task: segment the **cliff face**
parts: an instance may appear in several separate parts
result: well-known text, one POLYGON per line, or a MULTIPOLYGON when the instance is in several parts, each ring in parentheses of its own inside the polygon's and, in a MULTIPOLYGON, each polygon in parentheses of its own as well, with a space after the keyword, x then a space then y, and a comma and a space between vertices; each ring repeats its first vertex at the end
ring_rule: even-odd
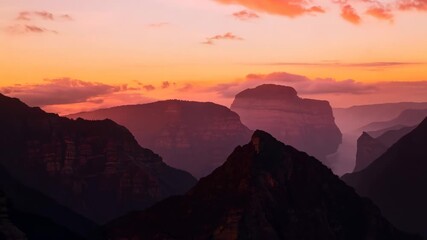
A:
POLYGON ((362 171, 350 174, 344 175, 342 179, 347 183, 355 188, 358 193, 364 196, 371 198, 380 208, 384 215, 394 224, 401 229, 422 234, 427 237, 427 222, 425 221, 427 214, 426 201, 427 203, 427 195, 425 189, 427 189, 427 153, 426 149, 427 137, 427 118, 422 123, 411 132, 403 137, 370 165, 362 171))
POLYGON ((71 115, 69 117, 75 118, 80 117, 93 120, 109 118, 128 128, 135 136, 139 143, 159 153, 163 158, 166 163, 174 167, 188 171, 197 177, 201 177, 205 176, 222 164, 228 153, 232 151, 234 146, 241 144, 250 136, 251 132, 248 128, 241 123, 238 115, 227 108, 216 104, 210 103, 193 102, 172 100, 147 104, 130 106, 124 106, 71 115))
POLYGON ((320 159, 324 160, 326 155, 336 152, 342 137, 341 133, 337 126, 335 125, 331 107, 327 101, 304 99, 299 98, 296 91, 290 87, 275 85, 262 85, 253 89, 248 89, 236 95, 235 99, 230 108, 239 114, 244 124, 252 129, 262 129, 271 133, 280 140, 320 159))
POLYGON ((98 222, 103 222, 135 209, 142 209, 161 199, 171 195, 185 192, 195 183, 195 179, 188 173, 174 169, 164 164, 159 156, 150 150, 140 147, 128 130, 110 120, 100 121, 71 120, 46 113, 37 108, 30 108, 18 100, 0 95, 0 145, 2 149, 0 153, 0 162, 12 176, 24 184, 45 194, 87 217, 98 222))
POLYGON ((354 171, 355 172, 359 171, 365 168, 376 159, 380 156, 387 150, 387 146, 386 146, 379 141, 369 135, 368 133, 364 132, 359 138, 357 141, 357 146, 356 163, 354 171))
POLYGON ((418 125, 426 116, 427 118, 427 109, 409 109, 403 111, 396 117, 390 120, 386 121, 378 122, 374 122, 362 127, 361 130, 366 131, 375 131, 383 129, 390 128, 397 125, 407 126, 411 126, 418 125))
POLYGON ((314 158, 278 141, 266 132, 256 131, 250 143, 236 148, 224 164, 207 177, 201 179, 198 184, 185 195, 167 199, 142 212, 136 212, 116 220, 106 226, 107 238, 112 239, 133 240, 146 239, 288 239, 340 239, 344 240, 383 239, 417 239, 402 233, 394 228, 380 215, 380 211, 369 201, 360 197, 327 168, 314 158))
MULTIPOLYGON (((400 127, 402 128, 385 131, 380 135, 375 138, 371 137, 370 133, 365 132, 361 135, 357 141, 357 146, 356 163, 355 167, 354 172, 357 172, 365 168, 384 153, 395 143, 402 137, 412 131, 416 127, 400 127)), ((373 133, 378 133, 383 132, 380 130, 373 133)))

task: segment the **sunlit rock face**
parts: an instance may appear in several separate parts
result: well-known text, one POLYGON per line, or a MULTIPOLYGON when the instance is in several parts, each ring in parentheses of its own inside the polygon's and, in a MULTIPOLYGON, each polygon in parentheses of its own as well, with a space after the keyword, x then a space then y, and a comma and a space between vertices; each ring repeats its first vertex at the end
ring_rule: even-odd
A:
POLYGON ((236 147, 225 163, 211 174, 199 181, 196 186, 184 195, 169 198, 142 212, 135 212, 115 220, 105 226, 107 238, 113 240, 125 240, 216 239, 227 239, 316 240, 320 239, 353 240, 392 240, 417 239, 398 230, 382 217, 377 207, 368 200, 360 197, 318 160, 308 155, 278 141, 269 134, 262 131, 256 131, 246 145, 236 147))
POLYGON ((226 107, 217 104, 206 102, 197 102, 173 100, 169 100, 139 105, 123 106, 70 115, 71 119, 79 117, 92 120, 99 119, 111 119, 126 127, 133 133, 140 144, 147 147, 160 154, 168 165, 185 170, 199 178, 207 175, 223 163, 229 153, 235 146, 243 143, 252 133, 247 127, 242 124, 238 115, 226 107))
POLYGON ((185 192, 195 183, 195 179, 188 173, 170 167, 163 162, 160 156, 147 149, 140 147, 135 139, 127 129, 109 120, 99 121, 73 120, 46 113, 37 108, 30 108, 18 100, 0 95, 0 145, 2 149, 0 153, 0 163, 17 179, 27 185, 42 192, 83 215, 98 222, 103 222, 132 210, 142 209, 165 197, 185 192))
POLYGON ((335 123, 331 107, 327 101, 300 98, 295 90, 290 87, 275 85, 262 85, 252 89, 248 89, 237 94, 230 108, 239 114, 243 123, 251 129, 261 129, 267 131, 280 140, 320 159, 324 160, 326 155, 330 154, 335 152, 341 142, 342 135, 335 123))

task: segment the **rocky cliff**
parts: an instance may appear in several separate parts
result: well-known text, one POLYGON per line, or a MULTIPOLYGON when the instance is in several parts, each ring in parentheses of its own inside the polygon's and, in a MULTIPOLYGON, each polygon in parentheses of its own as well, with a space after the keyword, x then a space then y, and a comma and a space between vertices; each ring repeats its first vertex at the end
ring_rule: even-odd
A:
POLYGON ((172 168, 163 163, 161 157, 150 150, 140 147, 130 132, 126 129, 110 120, 99 121, 73 120, 46 113, 38 108, 30 108, 18 100, 0 95, 0 147, 0 162, 12 176, 24 184, 51 197, 60 203, 97 222, 103 222, 123 214, 131 210, 142 209, 165 197, 185 192, 195 183, 195 179, 189 174, 183 171, 172 168))
POLYGON ((399 140, 399 139, 407 134, 412 131, 416 127, 402 127, 397 129, 391 128, 392 130, 385 131, 379 130, 372 133, 377 134, 382 133, 376 137, 372 137, 370 133, 365 132, 361 135, 357 141, 357 146, 356 163, 354 171, 355 172, 359 171, 365 168, 384 153, 386 152, 386 150, 399 140))
POLYGON ((365 168, 376 159, 380 156, 389 148, 382 143, 369 135, 369 134, 365 132, 358 138, 357 143, 356 163, 355 165, 354 172, 360 171, 361 170, 365 168))
POLYGON ((337 126, 335 125, 331 107, 327 101, 300 98, 295 90, 290 87, 275 85, 262 85, 252 89, 248 89, 237 94, 230 108, 239 114, 243 123, 251 129, 261 129, 270 132, 280 140, 322 160, 329 154, 336 152, 342 137, 341 133, 337 126))
POLYGON ((241 144, 251 135, 251 131, 241 123, 238 115, 227 108, 213 103, 207 103, 173 100, 169 100, 146 104, 129 106, 123 106, 72 115, 68 117, 75 118, 80 117, 93 120, 109 118, 128 128, 133 133, 140 144, 154 150, 160 154, 166 163, 174 167, 188 171, 197 177, 201 177, 205 176, 222 164, 228 153, 232 151, 234 146, 241 144))
POLYGON ((427 199, 427 194, 425 190, 427 187, 427 152, 426 148, 427 138, 427 118, 422 123, 411 132, 403 137, 376 160, 363 170, 355 173, 344 175, 342 178, 345 182, 354 187, 359 194, 371 198, 380 208, 383 214, 394 224, 398 227, 404 230, 419 233, 427 237, 427 209, 426 205, 427 199))
POLYGON ((382 217, 379 210, 368 200, 360 197, 326 167, 314 158, 278 141, 266 132, 256 130, 250 143, 237 147, 224 164, 207 177, 201 179, 198 184, 185 195, 167 199, 142 212, 135 212, 112 222, 106 226, 107 238, 112 239, 131 240, 170 239, 276 239, 298 240, 325 239, 360 240, 377 239, 388 240, 419 239, 398 231, 382 217))

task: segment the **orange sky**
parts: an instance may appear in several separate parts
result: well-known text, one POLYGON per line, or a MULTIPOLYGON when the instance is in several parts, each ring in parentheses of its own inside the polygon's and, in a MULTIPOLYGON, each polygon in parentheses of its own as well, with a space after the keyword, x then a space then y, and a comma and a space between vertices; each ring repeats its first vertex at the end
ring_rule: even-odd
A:
POLYGON ((232 94, 244 88, 268 82, 294 86, 305 97, 327 99, 335 106, 345 106, 375 102, 406 101, 426 101, 427 79, 427 27, 427 0, 350 0, 312 1, 308 4, 302 0, 131 0, 117 1, 113 0, 69 1, 48 0, 28 1, 3 0, 0 5, 0 92, 21 98, 31 105, 39 105, 50 111, 65 113, 123 104, 136 103, 173 98, 216 102, 228 106, 232 100, 232 94), (304 82, 294 83, 287 78, 294 75, 305 76, 304 82), (324 89, 326 85, 330 91, 307 91, 307 87, 324 89), (261 76, 257 81, 248 80, 249 73, 261 76), (288 73, 292 75, 278 74, 275 79, 268 78, 273 73, 288 73), (359 92, 361 88, 369 90, 359 92))

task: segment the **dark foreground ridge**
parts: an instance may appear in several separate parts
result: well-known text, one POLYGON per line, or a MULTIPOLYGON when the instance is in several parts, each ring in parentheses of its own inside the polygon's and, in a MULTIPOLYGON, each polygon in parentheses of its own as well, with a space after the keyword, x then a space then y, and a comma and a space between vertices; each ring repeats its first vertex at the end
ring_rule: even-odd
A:
POLYGON ((128 239, 136 240, 145 239, 296 239, 324 239, 361 240, 365 239, 386 240, 419 239, 398 231, 382 217, 379 209, 368 200, 360 197, 356 193, 316 159, 278 141, 266 132, 257 130, 253 135, 250 143, 236 148, 224 164, 208 176, 204 178, 184 196, 171 197, 142 212, 135 212, 112 222, 104 227, 109 239, 128 239))
POLYGON ((344 181, 355 188, 360 195, 368 197, 374 201, 380 208, 385 217, 391 221, 394 225, 406 231, 418 233, 427 237, 427 223, 426 219, 427 213, 427 147, 427 118, 413 130, 398 141, 392 146, 382 155, 362 171, 342 176, 344 181))

